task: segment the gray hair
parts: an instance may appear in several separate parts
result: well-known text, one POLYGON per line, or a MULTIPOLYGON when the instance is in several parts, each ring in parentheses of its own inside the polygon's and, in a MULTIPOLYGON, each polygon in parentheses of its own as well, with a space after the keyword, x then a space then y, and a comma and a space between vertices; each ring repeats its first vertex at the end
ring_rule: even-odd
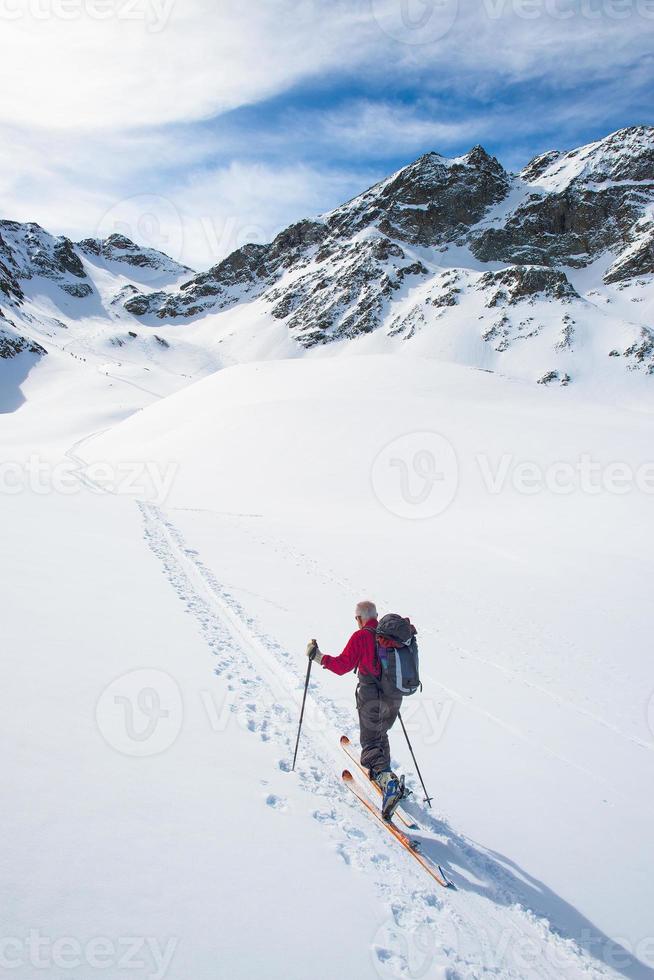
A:
POLYGON ((377 619, 377 610, 375 604, 370 601, 361 601, 356 605, 355 615, 360 616, 364 623, 371 619, 377 619))

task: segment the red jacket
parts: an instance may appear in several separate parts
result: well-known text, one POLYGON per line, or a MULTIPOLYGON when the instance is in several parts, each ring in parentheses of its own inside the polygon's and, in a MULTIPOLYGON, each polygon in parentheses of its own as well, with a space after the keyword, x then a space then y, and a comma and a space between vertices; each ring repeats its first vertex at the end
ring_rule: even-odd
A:
POLYGON ((371 619, 366 622, 363 627, 353 633, 340 656, 323 655, 322 666, 338 675, 343 675, 357 667, 361 674, 379 677, 381 673, 376 654, 375 634, 369 630, 375 630, 378 624, 377 619, 371 619))

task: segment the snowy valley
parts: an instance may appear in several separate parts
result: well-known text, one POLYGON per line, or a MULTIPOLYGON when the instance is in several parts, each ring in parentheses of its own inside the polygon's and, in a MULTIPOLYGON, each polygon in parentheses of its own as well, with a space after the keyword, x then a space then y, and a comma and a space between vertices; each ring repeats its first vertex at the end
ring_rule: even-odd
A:
POLYGON ((430 152, 332 212, 293 224, 267 245, 246 245, 200 274, 120 234, 73 243, 35 225, 0 220, 0 433, 3 523, 3 734, 14 748, 5 762, 7 801, 1 817, 5 895, 3 970, 24 980, 40 975, 189 980, 269 978, 654 978, 653 796, 654 712, 651 630, 654 374, 654 128, 628 128, 573 151, 544 153, 514 175, 479 146, 454 160, 430 152), (393 758, 414 791, 407 806, 426 859, 445 868, 456 889, 439 889, 342 786, 342 733, 357 741, 354 678, 313 671, 296 773, 290 772, 310 636, 337 654, 354 628, 354 604, 369 596, 384 610, 408 614, 418 627, 424 690, 407 702, 403 714, 435 805, 427 809, 401 730, 392 729, 393 758))

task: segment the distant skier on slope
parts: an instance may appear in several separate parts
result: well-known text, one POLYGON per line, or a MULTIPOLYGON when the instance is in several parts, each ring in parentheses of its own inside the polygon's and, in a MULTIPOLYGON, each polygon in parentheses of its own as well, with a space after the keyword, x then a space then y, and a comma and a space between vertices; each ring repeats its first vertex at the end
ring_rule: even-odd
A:
POLYGON ((362 601, 356 606, 355 617, 358 627, 348 641, 340 657, 322 654, 314 638, 307 645, 307 657, 338 675, 343 675, 352 670, 358 670, 358 683, 356 691, 356 703, 360 724, 361 763, 383 792, 382 811, 386 819, 390 818, 404 795, 404 776, 398 777, 391 769, 388 733, 397 719, 402 703, 402 693, 388 690, 388 685, 382 685, 382 668, 377 651, 376 631, 378 626, 377 610, 374 602, 362 601))

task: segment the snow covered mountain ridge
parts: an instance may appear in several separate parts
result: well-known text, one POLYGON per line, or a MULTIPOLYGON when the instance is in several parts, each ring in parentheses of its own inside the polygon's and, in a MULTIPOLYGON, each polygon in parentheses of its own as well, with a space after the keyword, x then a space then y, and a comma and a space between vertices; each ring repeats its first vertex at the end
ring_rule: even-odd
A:
POLYGON ((654 376, 654 127, 640 126, 621 130, 599 141, 567 152, 553 151, 537 156, 519 174, 511 174, 480 146, 453 160, 430 152, 328 214, 292 224, 267 245, 245 245, 207 271, 195 275, 159 252, 139 247, 121 235, 76 243, 49 235, 37 225, 0 222, 0 311, 4 351, 43 347, 71 328, 88 356, 136 341, 166 358, 181 337, 229 363, 254 357, 283 356, 330 344, 390 350, 410 344, 414 351, 527 380, 567 384, 584 377, 600 381, 625 375, 625 369, 654 376), (82 324, 89 315, 95 320, 93 344, 82 324), (244 334, 253 341, 243 352, 244 334))

